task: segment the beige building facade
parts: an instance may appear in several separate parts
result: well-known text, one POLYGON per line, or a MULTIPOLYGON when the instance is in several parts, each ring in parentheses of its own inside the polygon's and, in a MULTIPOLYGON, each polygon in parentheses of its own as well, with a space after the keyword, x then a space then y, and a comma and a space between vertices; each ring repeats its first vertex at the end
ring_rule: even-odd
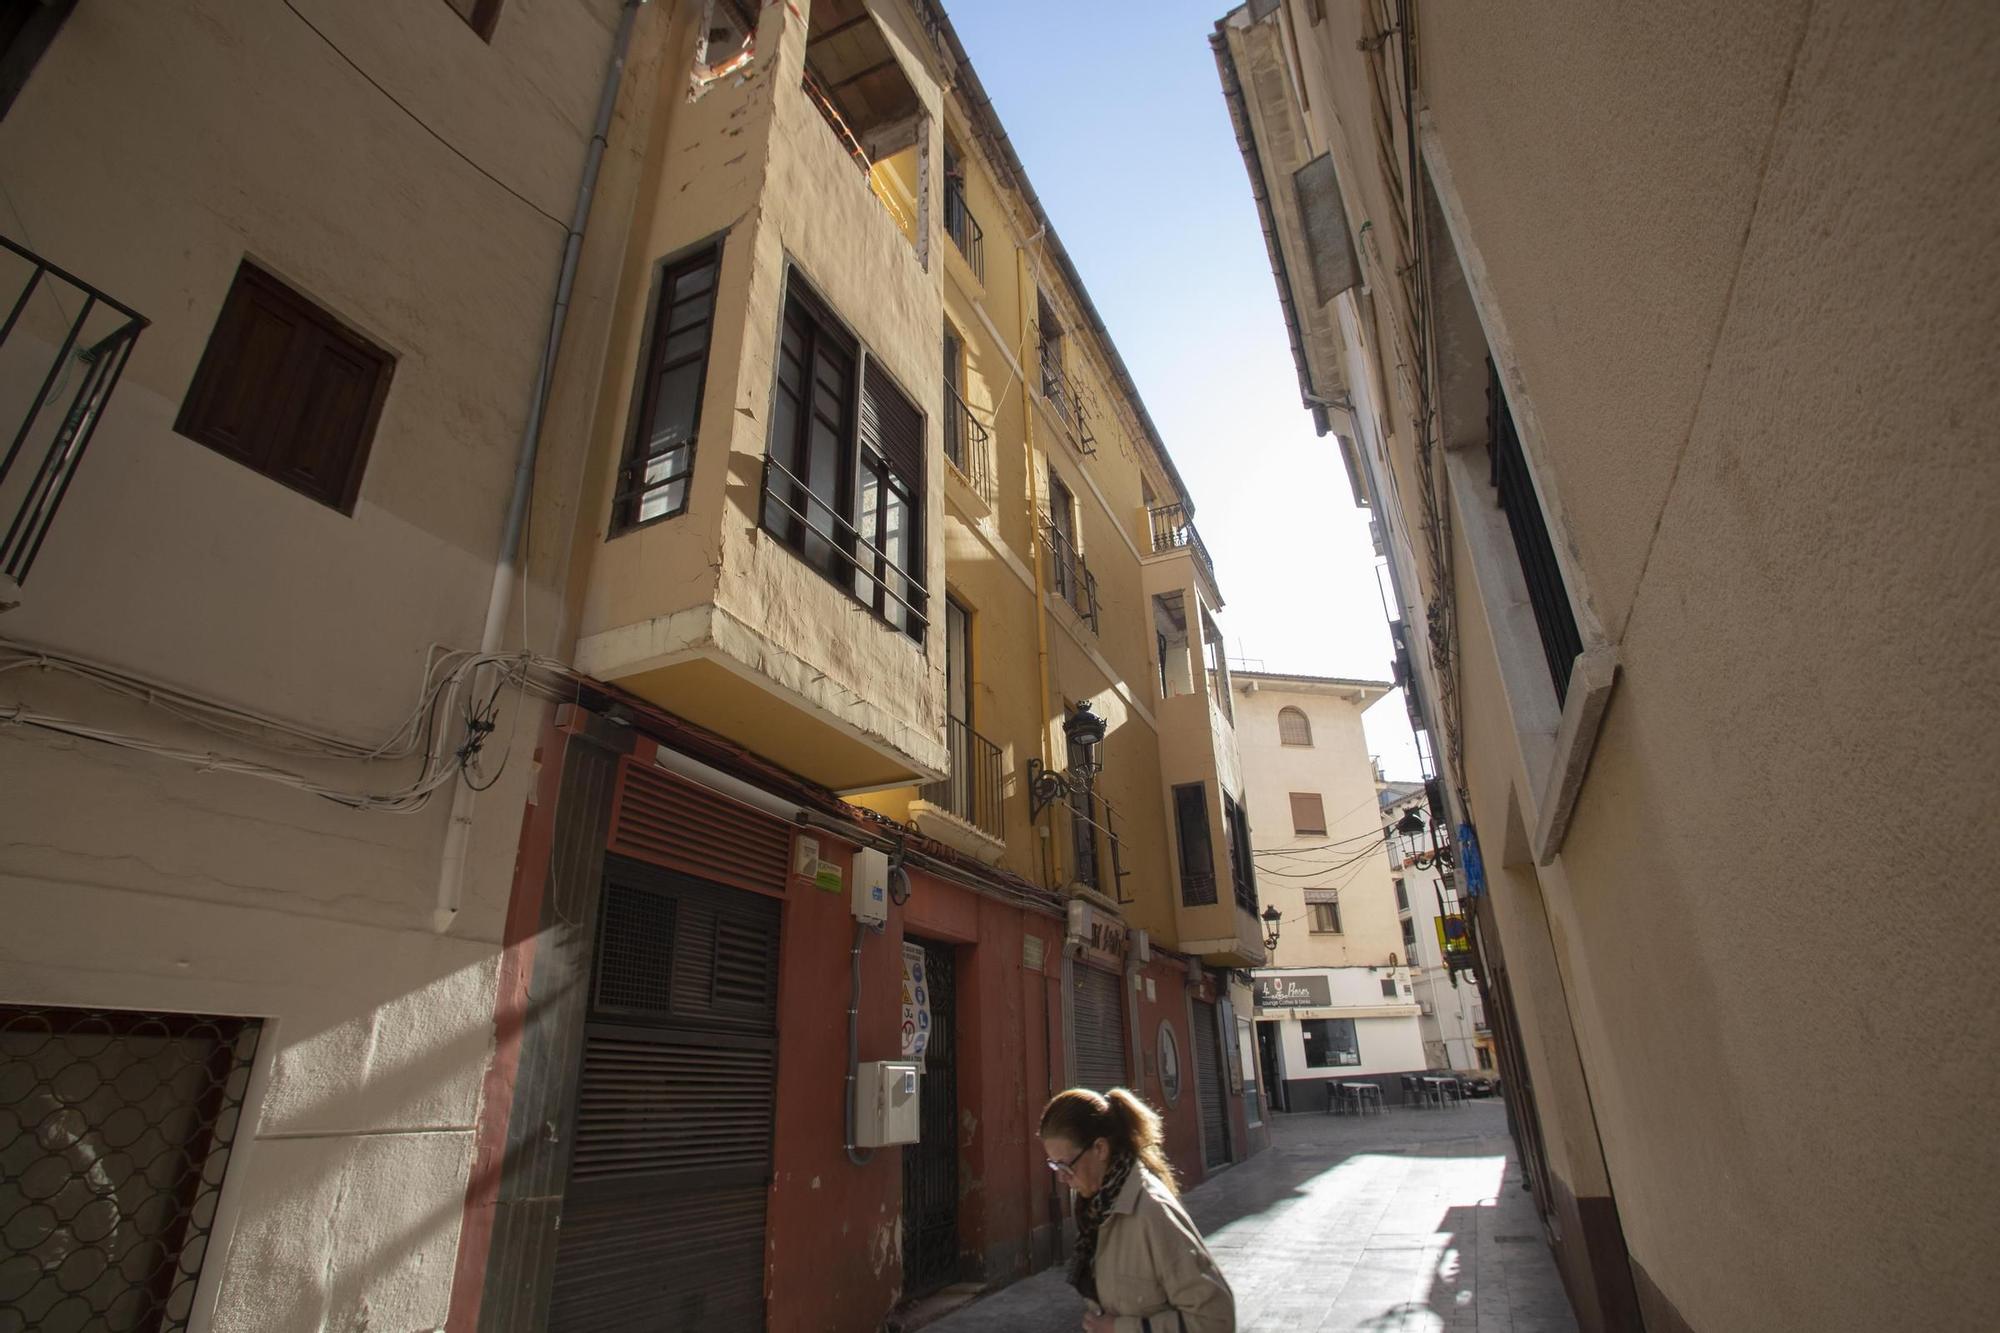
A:
POLYGON ((1954 931, 1930 886, 1953 877, 1941 848, 1911 854, 1892 772, 1956 794, 1982 836, 1999 804, 1991 739, 1992 521, 2000 475, 1982 444, 1992 406, 1996 266, 1976 219, 1994 205, 1995 10, 1963 4, 1921 16, 1859 3, 1606 9, 1258 0, 1224 17, 1212 43, 1262 219, 1307 409, 1333 435, 1384 532, 1395 577, 1399 683, 1415 690, 1448 833, 1474 902, 1479 964, 1525 1164, 1580 1317, 1591 1328, 1951 1327, 1977 1308, 2000 1162, 1977 1117, 1912 1091, 1957 1068, 1988 1087, 1995 1028, 1948 1047, 1937 1013, 1975 1011, 1992 941, 1976 933, 1918 1002, 1903 978, 1954 931))
POLYGON ((1391 688, 1387 682, 1239 670, 1234 675, 1238 735, 1261 901, 1277 912, 1277 941, 1269 966, 1256 970, 1261 1083, 1280 1110, 1321 1110, 1331 1084, 1364 1080, 1377 1083, 1390 1103, 1403 1099, 1401 1076, 1425 1069, 1414 956, 1401 926, 1381 827, 1374 766, 1367 750, 1361 716, 1391 688))

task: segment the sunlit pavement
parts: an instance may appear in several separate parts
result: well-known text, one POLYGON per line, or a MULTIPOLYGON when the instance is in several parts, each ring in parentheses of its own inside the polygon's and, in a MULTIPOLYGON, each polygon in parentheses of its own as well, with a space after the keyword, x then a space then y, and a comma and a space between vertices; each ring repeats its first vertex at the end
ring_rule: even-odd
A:
MULTIPOLYGON (((1239 1328, 1307 1333, 1337 1330, 1477 1330, 1481 1333, 1556 1333, 1576 1326, 1506 1134, 1504 1109, 1498 1102, 1474 1102, 1456 1110, 1390 1112, 1358 1119, 1309 1114, 1274 1117, 1272 1148, 1190 1192, 1188 1204, 1238 1296, 1239 1328)), ((1054 1269, 995 1293, 927 1326, 934 1333, 1051 1333, 1080 1328, 1083 1304, 1054 1269)))

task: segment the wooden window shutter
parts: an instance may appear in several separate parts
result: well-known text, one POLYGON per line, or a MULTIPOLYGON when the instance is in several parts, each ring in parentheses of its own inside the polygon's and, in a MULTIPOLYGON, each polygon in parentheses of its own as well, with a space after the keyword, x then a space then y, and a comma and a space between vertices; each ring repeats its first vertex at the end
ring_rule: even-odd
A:
POLYGON ((275 278, 246 262, 238 269, 177 420, 176 431, 342 513, 351 514, 395 363, 390 355, 275 278))
POLYGON ((1316 793, 1291 793, 1289 797, 1295 834, 1306 834, 1323 835, 1327 830, 1322 797, 1316 793))
POLYGON ((882 457, 905 483, 914 489, 920 487, 923 477, 924 432, 922 415, 871 356, 866 363, 860 415, 860 434, 862 442, 882 457))

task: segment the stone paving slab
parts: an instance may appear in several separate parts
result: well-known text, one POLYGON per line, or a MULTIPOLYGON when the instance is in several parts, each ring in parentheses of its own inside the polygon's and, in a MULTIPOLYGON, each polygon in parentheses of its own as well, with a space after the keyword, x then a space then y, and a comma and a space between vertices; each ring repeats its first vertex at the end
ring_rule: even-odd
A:
MULTIPOLYGON (((1240 1329, 1257 1333, 1574 1333, 1576 1325, 1506 1133, 1504 1108, 1496 1102, 1474 1102, 1452 1111, 1400 1110, 1360 1119, 1308 1113, 1273 1117, 1271 1149, 1191 1190, 1187 1205, 1237 1294, 1240 1329)), ((1083 1304, 1055 1268, 996 1292, 926 1327, 926 1333, 1068 1333, 1081 1327, 1083 1304)))

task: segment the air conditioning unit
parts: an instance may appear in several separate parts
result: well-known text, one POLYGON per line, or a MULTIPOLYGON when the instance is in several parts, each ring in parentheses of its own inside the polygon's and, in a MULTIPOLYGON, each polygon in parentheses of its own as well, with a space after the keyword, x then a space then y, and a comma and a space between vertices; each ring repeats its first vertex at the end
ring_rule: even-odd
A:
POLYGON ((1129 958, 1133 963, 1141 965, 1150 963, 1152 956, 1149 931, 1139 928, 1133 928, 1128 932, 1129 948, 1129 958))

